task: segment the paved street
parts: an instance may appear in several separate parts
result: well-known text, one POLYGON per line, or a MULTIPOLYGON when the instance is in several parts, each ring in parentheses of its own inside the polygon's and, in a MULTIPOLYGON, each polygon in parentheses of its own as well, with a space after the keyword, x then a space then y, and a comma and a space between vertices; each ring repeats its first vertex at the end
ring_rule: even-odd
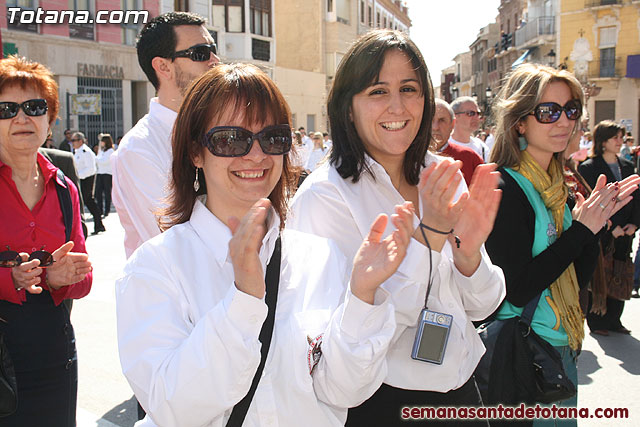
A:
MULTIPOLYGON (((136 418, 136 408, 132 393, 121 372, 117 352, 114 289, 114 282, 125 261, 123 245, 123 232, 116 213, 112 212, 104 221, 107 232, 87 238, 87 247, 94 266, 94 281, 91 293, 86 297, 74 303, 72 318, 76 333, 79 363, 78 427, 94 427, 132 426, 136 418)), ((579 362, 579 407, 588 408, 593 412, 597 408, 629 408, 630 420, 614 420, 592 419, 579 421, 579 426, 640 426, 640 406, 637 402, 640 398, 640 299, 632 299, 626 306, 622 319, 624 325, 633 331, 632 335, 626 336, 612 333, 610 337, 587 335, 579 362)), ((93 223, 88 223, 89 230, 93 230, 93 223)))

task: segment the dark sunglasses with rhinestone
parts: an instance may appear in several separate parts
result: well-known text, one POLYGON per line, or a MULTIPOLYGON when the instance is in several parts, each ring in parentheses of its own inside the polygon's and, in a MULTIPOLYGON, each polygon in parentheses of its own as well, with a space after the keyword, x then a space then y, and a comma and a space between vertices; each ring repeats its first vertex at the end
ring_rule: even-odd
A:
POLYGON ((202 143, 213 155, 221 157, 239 157, 244 156, 250 152, 254 140, 257 140, 263 152, 269 155, 282 155, 289 152, 292 144, 292 140, 291 129, 289 125, 273 125, 265 128, 255 134, 245 128, 232 126, 221 126, 215 127, 208 131, 202 139, 202 143))

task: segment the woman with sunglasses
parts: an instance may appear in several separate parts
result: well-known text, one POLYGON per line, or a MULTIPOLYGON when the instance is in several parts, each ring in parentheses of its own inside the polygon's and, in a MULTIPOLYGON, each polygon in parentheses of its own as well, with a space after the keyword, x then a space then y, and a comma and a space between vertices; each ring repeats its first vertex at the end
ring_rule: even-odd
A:
POLYGON ((74 335, 65 299, 80 298, 88 294, 92 281, 91 265, 86 252, 80 217, 78 190, 69 179, 60 180, 58 170, 37 150, 50 132, 58 111, 58 88, 49 70, 40 64, 16 57, 0 60, 0 215, 3 225, 0 229, 0 299, 0 329, 14 365, 18 390, 17 411, 0 422, 4 426, 75 426, 77 383, 77 366, 74 335), (67 186, 73 217, 70 241, 66 242, 66 231, 58 189, 67 186))
MULTIPOLYGON (((567 206, 568 191, 563 172, 563 153, 578 126, 582 111, 583 93, 579 82, 569 72, 527 63, 518 67, 510 74, 496 101, 494 115, 497 119, 495 143, 491 160, 499 165, 502 199, 493 230, 485 244, 492 260, 504 270, 507 290, 506 298, 496 315, 496 319, 507 319, 521 315, 524 305, 539 297, 531 325, 534 331, 558 350, 568 377, 577 387, 576 355, 583 338, 583 315, 580 308, 578 293, 590 280, 598 252, 597 234, 604 226, 608 218, 629 202, 639 177, 624 180, 616 187, 606 184, 604 177, 599 178, 587 200, 578 192, 573 210, 567 206)), ((578 395, 560 404, 575 407, 578 395)), ((508 378, 515 378, 514 372, 504 372, 508 378)), ((545 424, 537 419, 534 424, 545 424)))
MULTIPOLYGON (((615 292, 617 285, 633 283, 633 265, 630 257, 634 235, 640 224, 640 198, 635 191, 633 201, 615 214, 611 219, 611 227, 600 237, 603 254, 610 254, 602 259, 610 264, 604 268, 603 286, 592 286, 592 303, 590 312, 587 313, 587 324, 592 332, 599 335, 609 335, 609 331, 627 334, 631 331, 623 326, 620 319, 624 308, 624 299, 628 299, 631 295, 621 295, 621 292, 615 292), (621 271, 613 266, 626 266, 621 271)), ((589 185, 594 185, 599 175, 605 175, 608 183, 617 183, 634 174, 633 163, 619 155, 626 129, 613 121, 606 120, 599 123, 593 130, 594 142, 590 158, 579 166, 579 170, 589 185)))
MULTIPOLYGON (((377 212, 392 214, 396 205, 408 199, 417 208, 412 220, 412 237, 405 260, 398 270, 382 287, 390 293, 396 313, 396 332, 387 357, 389 369, 383 384, 371 399, 349 411, 348 425, 404 425, 404 408, 414 406, 481 406, 480 397, 472 374, 485 349, 471 321, 483 319, 496 309, 504 295, 504 280, 499 269, 492 265, 483 248, 483 243, 491 229, 500 198, 493 165, 478 165, 469 193, 460 172, 461 162, 434 156, 427 151, 435 108, 433 89, 423 57, 414 43, 402 31, 378 30, 366 34, 353 45, 338 68, 328 100, 328 112, 334 142, 329 160, 308 177, 296 194, 287 227, 333 239, 351 260, 356 256, 358 248, 377 212)), ((388 227, 384 236, 394 231, 388 227)), ((449 426, 456 420, 447 420, 449 426)))
POLYGON ((395 328, 389 295, 378 287, 400 264, 410 237, 411 204, 400 204, 391 219, 396 231, 382 240, 387 216, 377 217, 354 262, 349 286, 350 265, 329 240, 288 230, 279 238, 293 184, 289 155, 292 142, 289 107, 274 83, 254 65, 218 65, 192 84, 178 113, 173 136, 173 160, 169 203, 163 233, 142 245, 132 256, 117 286, 117 309, 120 358, 123 371, 147 415, 144 425, 183 426, 236 426, 243 425, 335 426, 344 424, 347 407, 357 405, 375 391, 386 371, 384 357, 395 328))

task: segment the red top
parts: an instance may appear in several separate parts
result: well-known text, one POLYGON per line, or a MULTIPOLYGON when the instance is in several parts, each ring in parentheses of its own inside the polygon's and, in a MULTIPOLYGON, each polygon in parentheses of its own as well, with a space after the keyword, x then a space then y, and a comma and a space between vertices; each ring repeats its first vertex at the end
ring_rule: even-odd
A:
MULTIPOLYGON (((43 196, 30 211, 21 197, 13 180, 11 167, 0 161, 0 251, 6 250, 7 245, 13 251, 30 253, 43 248, 52 253, 65 243, 65 231, 62 213, 54 180, 58 180, 56 175, 57 169, 39 152, 36 157, 45 181, 43 196)), ((74 215, 71 239, 75 242, 71 252, 86 252, 85 241, 81 225, 78 190, 68 178, 64 184, 70 189, 74 215)), ((90 271, 82 281, 69 286, 64 286, 51 292, 54 303, 58 305, 66 298, 81 298, 89 293, 92 282, 92 275, 90 271)), ((11 275, 11 268, 0 268, 0 299, 19 304, 26 300, 25 290, 16 291, 11 275)), ((45 284, 43 271, 40 285, 45 290, 49 290, 45 284)))
POLYGON ((468 187, 471 182, 472 176, 477 166, 484 163, 481 157, 471 148, 455 144, 447 143, 446 147, 439 154, 447 155, 455 160, 459 160, 463 163, 461 171, 468 187))

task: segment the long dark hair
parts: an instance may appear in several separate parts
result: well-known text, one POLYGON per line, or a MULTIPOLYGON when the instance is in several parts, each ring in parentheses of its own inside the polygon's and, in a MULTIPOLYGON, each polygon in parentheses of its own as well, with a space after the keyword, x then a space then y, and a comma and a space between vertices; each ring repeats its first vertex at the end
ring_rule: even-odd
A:
MULTIPOLYGON (((173 159, 169 191, 168 206, 161 214, 160 226, 163 231, 175 225, 188 221, 192 213, 194 204, 198 195, 207 193, 206 182, 201 178, 199 192, 195 192, 193 186, 195 175, 194 158, 205 150, 200 141, 209 128, 212 118, 220 118, 228 109, 232 109, 237 113, 243 113, 246 123, 259 123, 290 124, 290 110, 283 96, 273 81, 257 67, 249 64, 221 64, 211 69, 191 85, 179 110, 173 130, 172 139, 173 159)), ((294 180, 288 155, 283 155, 283 167, 281 176, 274 189, 268 197, 280 218, 282 228, 285 222, 288 198, 292 195, 294 180)))
POLYGON ((338 67, 328 99, 328 112, 333 143, 330 161, 343 179, 351 178, 353 182, 357 182, 364 170, 374 176, 365 162, 366 149, 351 119, 351 109, 353 97, 377 81, 387 52, 392 49, 397 49, 405 53, 409 58, 420 83, 421 94, 425 99, 422 120, 417 135, 405 154, 403 165, 405 179, 412 185, 417 185, 420 171, 423 166, 431 137, 431 125, 435 109, 433 88, 424 59, 416 45, 405 33, 391 30, 374 30, 364 35, 351 47, 338 67))

